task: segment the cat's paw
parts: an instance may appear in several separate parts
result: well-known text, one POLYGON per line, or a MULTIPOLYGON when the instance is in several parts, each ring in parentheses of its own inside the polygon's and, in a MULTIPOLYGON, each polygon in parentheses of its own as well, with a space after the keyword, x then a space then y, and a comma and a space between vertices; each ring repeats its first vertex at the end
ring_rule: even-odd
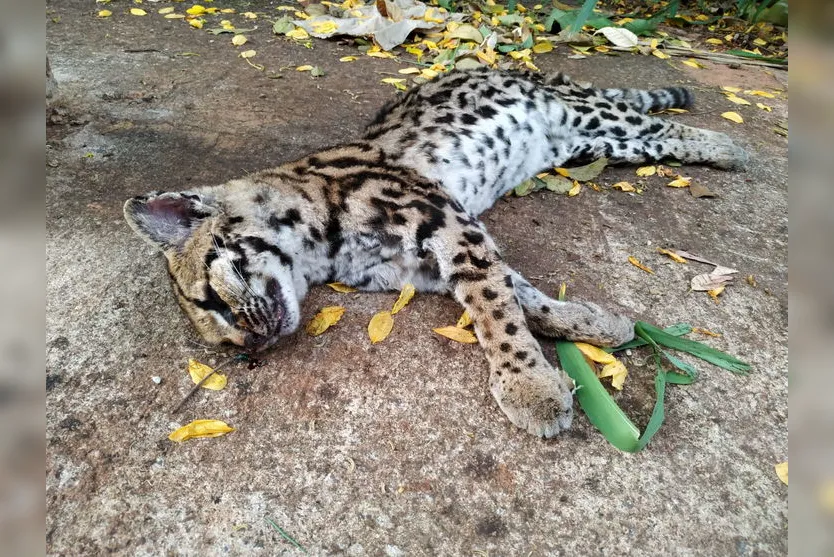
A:
POLYGON ((491 390, 499 406, 513 424, 529 433, 539 437, 551 438, 570 427, 573 415, 573 399, 572 395, 573 383, 563 372, 555 370, 545 362, 541 362, 536 368, 515 373, 504 369, 500 374, 493 371, 491 379, 491 390))

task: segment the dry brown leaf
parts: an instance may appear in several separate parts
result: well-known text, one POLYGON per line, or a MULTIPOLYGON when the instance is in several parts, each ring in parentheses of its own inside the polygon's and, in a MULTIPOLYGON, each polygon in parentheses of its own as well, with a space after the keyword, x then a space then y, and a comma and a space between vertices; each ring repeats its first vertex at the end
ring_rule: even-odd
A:
POLYGON ((696 182, 695 184, 690 184, 689 190, 691 195, 696 198, 701 198, 706 197, 711 198, 716 197, 716 194, 713 192, 706 186, 696 182))
POLYGON ((323 333, 330 327, 338 322, 345 312, 345 308, 340 306, 328 306, 319 311, 309 323, 306 328, 306 332, 313 336, 317 336, 323 333))
POLYGON ((697 327, 693 327, 692 332, 714 337, 719 337, 723 336, 719 333, 716 333, 706 329, 697 327))
POLYGON ((394 304, 391 311, 392 315, 396 314, 401 310, 408 304, 415 294, 415 288, 413 284, 407 283, 409 284, 404 285, 397 300, 394 304))
POLYGON ((479 342, 477 338, 470 330, 454 326, 447 326, 433 329, 434 332, 459 343, 467 343, 471 344, 479 342))
POLYGON ((635 257, 629 255, 628 260, 629 262, 636 267, 648 273, 653 274, 655 272, 638 261, 635 257))
POLYGON ((719 274, 705 273, 696 276, 691 279, 690 286, 692 290, 699 291, 710 291, 716 289, 725 285, 733 280, 733 276, 719 274))
POLYGON ((374 315, 370 321, 368 327, 368 332, 372 345, 382 341, 389 336, 394 324, 391 312, 387 311, 383 311, 374 315))

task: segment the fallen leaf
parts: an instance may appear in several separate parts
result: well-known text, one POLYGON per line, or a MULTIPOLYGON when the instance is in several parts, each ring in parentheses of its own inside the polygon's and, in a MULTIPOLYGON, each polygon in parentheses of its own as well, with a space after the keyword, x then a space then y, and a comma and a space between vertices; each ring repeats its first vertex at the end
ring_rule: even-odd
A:
POLYGON ((385 78, 380 81, 383 83, 389 84, 393 86, 399 90, 406 90, 407 86, 403 83, 407 80, 403 79, 391 78, 385 78))
POLYGON ((296 71, 303 72, 312 70, 314 66, 310 65, 302 65, 297 67, 296 66, 296 71))
POLYGON ((135 16, 144 16, 148 14, 145 10, 138 8, 130 8, 130 13, 135 16))
POLYGON ((566 194, 573 188, 573 182, 567 178, 561 175, 556 175, 546 174, 544 175, 540 175, 538 178, 543 181, 547 190, 555 193, 566 194))
POLYGON ((199 19, 192 19, 188 21, 189 25, 193 27, 201 30, 204 24, 203 20, 199 19))
POLYGON ((447 327, 433 328, 434 332, 459 343, 467 343, 471 344, 478 343, 478 339, 472 332, 467 329, 454 326, 445 326, 447 327))
POLYGON ((738 87, 730 86, 722 86, 721 89, 729 93, 738 93, 742 91, 742 88, 738 87))
POLYGON ((705 65, 699 62, 693 58, 691 58, 681 62, 684 64, 688 66, 692 67, 696 69, 705 69, 706 67, 705 65))
POLYGON ((719 302, 719 297, 723 292, 726 286, 722 285, 714 289, 707 291, 708 295, 717 303, 719 302))
POLYGON ((319 311, 308 324, 305 331, 312 336, 317 336, 323 333, 330 327, 338 322, 342 317, 346 308, 339 306, 328 306, 319 311))
POLYGON ((651 50, 651 54, 661 59, 668 59, 671 57, 670 56, 657 49, 651 50))
POLYGON ((633 185, 626 181, 622 181, 612 185, 612 189, 617 189, 624 192, 635 192, 636 190, 633 185))
POLYGON ((687 259, 719 267, 718 264, 706 259, 691 253, 681 250, 675 250, 678 255, 687 259))
POLYGON ((412 74, 417 74, 421 73, 421 69, 414 67, 411 67, 407 68, 403 68, 398 70, 398 73, 407 75, 412 74))
POLYGON ((789 478, 788 461, 776 464, 774 467, 776 474, 781 481, 786 485, 788 485, 789 478))
POLYGON ((187 17, 183 14, 170 13, 165 15, 164 14, 164 18, 169 19, 181 19, 187 17))
POLYGON ((762 103, 758 103, 757 101, 756 106, 759 108, 768 112, 770 112, 772 111, 772 107, 769 106, 762 103))
POLYGON ((776 98, 776 96, 768 92, 763 91, 759 90, 745 90, 744 93, 756 96, 759 96, 767 98, 776 98))
POLYGON ((690 186, 691 178, 689 177, 684 177, 680 176, 676 179, 671 181, 666 185, 669 187, 681 188, 690 186))
POLYGON ((752 274, 746 277, 746 281, 750 286, 754 287, 754 288, 758 286, 757 282, 752 274))
POLYGON ((587 165, 573 168, 560 168, 555 170, 562 175, 582 182, 591 180, 599 176, 606 166, 608 162, 607 158, 603 157, 587 165))
POLYGON ((476 27, 470 24, 462 24, 455 28, 456 29, 448 34, 448 38, 453 39, 458 39, 475 42, 479 44, 483 42, 484 38, 476 27))
POLYGON ((306 40, 310 37, 306 30, 302 28, 298 27, 294 29, 285 33, 286 36, 291 38, 295 40, 306 40))
POLYGON ((615 46, 629 48, 636 46, 639 41, 637 36, 631 31, 622 27, 604 27, 595 32, 603 35, 608 41, 615 46))
POLYGON ((97 13, 98 17, 103 18, 109 17, 112 15, 112 11, 108 10, 101 10, 97 13))
POLYGON ((201 5, 195 4, 196 5, 192 5, 192 7, 187 9, 186 13, 190 15, 200 15, 206 12, 206 8, 205 7, 201 5))
POLYGON ((671 250, 660 248, 658 248, 657 251, 659 253, 667 256, 677 263, 687 264, 686 260, 675 252, 671 250))
POLYGON ((743 105, 751 105, 751 103, 745 99, 741 98, 734 94, 731 93, 726 95, 727 100, 736 104, 743 105))
POLYGON ((722 335, 703 328, 693 327, 692 332, 714 337, 721 337, 722 335))
POLYGON ((679 175, 675 171, 660 164, 657 168, 657 175, 663 177, 676 177, 679 175))
POLYGON ((574 342, 575 345, 586 357, 595 362, 605 364, 609 364, 617 361, 614 356, 593 345, 581 342, 574 342))
POLYGON ((554 47, 552 43, 548 41, 541 41, 532 46, 532 51, 537 54, 541 54, 546 53, 552 51, 554 47))
POLYGON ((752 42, 756 45, 762 47, 767 46, 768 42, 763 39, 759 38, 755 38, 752 42))
POLYGON ((743 123, 743 118, 739 114, 735 112, 729 111, 730 112, 725 112, 720 115, 724 118, 740 124, 743 123))
MULTIPOLYGON (((188 364, 188 372, 194 384, 197 384, 213 371, 211 367, 201 363, 193 359, 189 359, 188 364)), ((211 390, 221 390, 227 385, 227 377, 218 372, 211 375, 200 387, 211 390)))
POLYGON ((513 189, 514 194, 519 197, 525 196, 531 193, 536 190, 536 182, 532 179, 528 179, 523 182, 517 186, 513 189))
POLYGON ((311 76, 314 77, 320 77, 325 75, 325 72, 318 66, 314 66, 311 71, 311 76))
POLYGON ((656 166, 644 166, 636 169, 636 175, 642 177, 646 177, 651 176, 656 174, 657 170, 656 166))
POLYGON ((342 293, 352 293, 357 291, 357 289, 340 282, 334 282, 332 283, 327 283, 327 286, 336 291, 342 293))
POLYGON ((709 189, 708 187, 699 183, 695 183, 690 185, 690 189, 689 190, 691 195, 696 198, 700 198, 707 197, 711 198, 716 197, 716 194, 709 189))
POLYGON ((358 57, 354 56, 344 56, 339 59, 340 62, 352 62, 358 59, 358 57))
POLYGON ((368 325, 368 334, 373 345, 385 339, 390 333, 394 324, 391 312, 387 311, 382 311, 373 316, 368 325))
POLYGON ((716 45, 722 45, 724 44, 722 40, 721 39, 713 38, 709 38, 705 40, 706 43, 716 45))
POLYGON ((247 42, 247 38, 243 35, 238 34, 233 37, 231 42, 235 46, 241 46, 247 42))
POLYGON ((655 272, 638 261, 635 257, 629 255, 628 260, 629 262, 636 267, 648 273, 653 274, 655 272))
POLYGON ((732 281, 734 277, 730 275, 724 274, 703 273, 695 276, 691 279, 690 284, 691 289, 697 291, 711 291, 723 286, 732 281))
POLYGON ((312 31, 317 34, 322 34, 329 35, 335 33, 338 29, 338 25, 333 21, 330 20, 317 22, 312 23, 312 31))
POLYGON ((618 360, 613 361, 615 362, 605 364, 597 376, 601 378, 608 377, 612 377, 612 387, 618 390, 622 390, 626 378, 628 374, 628 372, 624 364, 618 360))
POLYGON ((464 311, 456 323, 456 327, 461 328, 465 328, 473 324, 473 322, 467 310, 464 311))
POLYGON ((407 283, 409 284, 404 285, 397 300, 396 301, 393 306, 391 312, 392 316, 396 314, 401 310, 408 304, 415 294, 415 288, 413 284, 407 283))
POLYGON ((175 8, 173 7, 166 7, 158 10, 158 14, 163 15, 173 13, 175 8))
POLYGON ((255 19, 258 17, 256 13, 252 12, 243 12, 241 15, 246 18, 251 19, 255 19))
POLYGON ((179 428, 169 434, 168 439, 172 441, 180 442, 195 438, 205 438, 221 436, 235 430, 224 422, 219 420, 205 419, 195 420, 186 425, 179 428))
POLYGON ((572 188, 566 193, 570 198, 579 194, 581 190, 581 185, 578 181, 574 180, 572 188))

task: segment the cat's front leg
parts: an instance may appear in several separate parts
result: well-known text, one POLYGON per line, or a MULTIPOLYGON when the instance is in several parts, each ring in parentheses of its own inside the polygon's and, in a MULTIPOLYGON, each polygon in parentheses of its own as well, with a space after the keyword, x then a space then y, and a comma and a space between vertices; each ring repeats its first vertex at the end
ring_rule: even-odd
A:
POLYGON ((553 367, 545 358, 538 343, 526 325, 524 314, 516 296, 510 269, 501 259, 492 241, 477 224, 448 227, 426 242, 425 247, 435 253, 443 279, 447 280, 455 297, 467 310, 473 319, 477 336, 486 353, 490 369, 490 389, 498 404, 513 424, 537 436, 552 437, 570 426, 572 419, 572 396, 573 382, 562 370, 553 367))

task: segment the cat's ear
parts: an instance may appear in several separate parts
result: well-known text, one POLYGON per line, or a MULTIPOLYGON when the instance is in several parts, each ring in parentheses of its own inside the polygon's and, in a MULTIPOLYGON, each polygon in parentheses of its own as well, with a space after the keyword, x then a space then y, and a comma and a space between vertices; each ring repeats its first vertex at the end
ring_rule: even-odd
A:
POLYGON ((219 214, 219 210, 210 204, 211 200, 193 192, 151 192, 151 193, 129 199, 124 206, 124 215, 131 228, 142 238, 164 251, 172 249, 180 250, 197 227, 199 227, 203 220, 219 214))

